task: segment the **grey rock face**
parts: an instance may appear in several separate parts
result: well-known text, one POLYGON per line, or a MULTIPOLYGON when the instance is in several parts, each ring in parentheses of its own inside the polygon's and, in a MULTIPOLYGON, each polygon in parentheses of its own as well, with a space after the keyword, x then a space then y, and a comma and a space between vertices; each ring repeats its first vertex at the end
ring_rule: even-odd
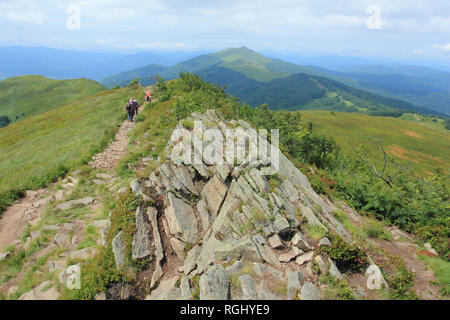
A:
POLYGON ((242 289, 242 299, 247 300, 256 300, 259 298, 258 297, 255 284, 253 280, 249 275, 245 274, 240 276, 239 277, 240 284, 242 289))
POLYGON ((300 280, 302 280, 302 276, 300 272, 298 271, 292 271, 288 270, 286 271, 287 283, 287 287, 288 291, 287 294, 289 300, 294 299, 296 295, 301 289, 301 285, 300 280))
POLYGON ((229 300, 229 275, 227 271, 220 265, 215 265, 206 271, 200 278, 200 300, 229 300))
POLYGON ((292 239, 292 244, 298 248, 304 251, 307 251, 311 249, 307 241, 303 235, 299 230, 294 236, 292 239))
POLYGON ((165 213, 171 234, 177 236, 185 242, 193 243, 197 240, 198 236, 197 222, 195 214, 191 206, 175 196, 174 194, 168 192, 168 198, 170 206, 165 210, 165 213))
POLYGON ((125 261, 125 244, 122 239, 122 231, 120 231, 114 238, 112 242, 112 247, 115 261, 117 269, 121 269, 124 265, 125 261))
POLYGON ((132 259, 136 260, 137 259, 141 259, 150 256, 152 252, 151 247, 151 227, 150 222, 146 219, 145 214, 145 210, 143 207, 139 207, 136 211, 136 225, 135 232, 132 244, 132 259))
POLYGON ((310 282, 305 282, 302 287, 301 290, 299 297, 302 300, 319 300, 320 298, 320 293, 316 286, 310 282))

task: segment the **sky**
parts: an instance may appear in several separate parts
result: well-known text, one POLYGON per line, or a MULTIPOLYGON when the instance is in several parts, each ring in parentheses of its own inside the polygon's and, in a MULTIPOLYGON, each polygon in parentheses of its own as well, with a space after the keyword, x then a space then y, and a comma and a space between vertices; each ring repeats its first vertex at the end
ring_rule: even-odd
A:
POLYGON ((256 0, 188 0, 150 0, 142 1, 120 0, 84 0, 74 1, 58 0, 0 0, 0 46, 18 45, 94 51, 130 53, 149 51, 215 51, 230 47, 245 46, 257 51, 315 56, 332 55, 414 61, 442 63, 450 67, 450 0, 256 0))

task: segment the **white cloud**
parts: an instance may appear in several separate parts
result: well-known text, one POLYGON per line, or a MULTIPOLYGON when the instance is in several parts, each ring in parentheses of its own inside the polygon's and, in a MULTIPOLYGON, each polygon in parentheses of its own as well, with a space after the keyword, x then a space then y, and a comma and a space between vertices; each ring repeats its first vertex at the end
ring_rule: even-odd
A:
POLYGON ((433 48, 444 51, 449 52, 450 52, 450 43, 446 44, 437 44, 433 45, 433 48))

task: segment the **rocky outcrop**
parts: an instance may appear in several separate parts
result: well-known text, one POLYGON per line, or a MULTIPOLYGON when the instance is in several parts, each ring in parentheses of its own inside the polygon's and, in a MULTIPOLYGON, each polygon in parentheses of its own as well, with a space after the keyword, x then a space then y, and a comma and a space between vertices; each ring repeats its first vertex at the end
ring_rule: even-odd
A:
MULTIPOLYGON (((337 234, 346 241, 351 241, 350 235, 339 221, 334 218, 333 212, 337 209, 334 204, 315 193, 306 177, 275 147, 272 152, 279 152, 279 168, 274 168, 269 155, 262 155, 256 161, 230 164, 214 164, 195 148, 191 159, 197 157, 203 160, 202 164, 189 162, 187 158, 172 156, 172 150, 186 150, 187 146, 179 145, 191 139, 177 139, 167 144, 165 162, 146 179, 136 180, 131 183, 132 191, 147 202, 162 201, 158 206, 138 209, 136 213, 136 226, 132 246, 132 259, 151 258, 151 291, 146 299, 191 299, 197 289, 199 299, 294 299, 317 300, 321 297, 315 263, 321 273, 328 273, 340 280, 344 277, 333 261, 317 253, 316 248, 332 245, 328 238, 312 241, 307 236, 304 226, 309 224, 337 234)), ((203 130, 218 129, 225 137, 227 128, 252 128, 243 121, 226 121, 213 111, 209 111, 204 114, 193 114, 191 121, 202 121, 203 130)), ((117 268, 126 264, 123 243, 118 233, 112 243, 117 268)), ((238 134, 235 139, 237 149, 248 153, 252 146, 243 144, 238 134)), ((202 147, 207 149, 210 142, 206 137, 202 147)), ((190 130, 195 138, 205 134, 190 130)), ((176 129, 183 129, 181 122, 176 129)))

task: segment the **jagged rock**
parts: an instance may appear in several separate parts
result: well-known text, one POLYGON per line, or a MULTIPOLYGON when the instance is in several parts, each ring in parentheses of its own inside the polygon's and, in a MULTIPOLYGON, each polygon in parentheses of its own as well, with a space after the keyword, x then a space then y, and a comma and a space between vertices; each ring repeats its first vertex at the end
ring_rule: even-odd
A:
POLYGON ((19 300, 56 300, 59 298, 59 294, 55 287, 48 287, 52 285, 51 281, 44 281, 38 286, 32 290, 20 296, 19 300))
POLYGON ((55 194, 55 201, 63 201, 65 198, 65 194, 63 190, 57 190, 55 194))
POLYGON ((267 287, 264 278, 260 283, 257 289, 258 299, 259 300, 265 300, 269 301, 274 300, 278 300, 276 296, 269 291, 267 287))
POLYGON ((58 232, 55 236, 54 241, 56 242, 58 246, 62 247, 67 246, 70 242, 70 237, 68 234, 64 233, 62 233, 58 232))
POLYGON ((76 260, 87 260, 94 257, 97 253, 97 249, 95 248, 89 247, 87 248, 86 248, 74 251, 70 254, 71 259, 76 260))
POLYGON ((38 208, 42 206, 42 207, 47 205, 47 204, 51 202, 55 199, 53 195, 48 197, 47 197, 37 201, 32 204, 32 205, 34 208, 38 208))
POLYGON ((229 300, 229 275, 227 271, 220 265, 214 265, 205 272, 200 278, 199 287, 200 285, 200 300, 229 300))
POLYGON ((207 205, 205 200, 202 199, 198 201, 197 205, 197 209, 199 213, 202 224, 202 228, 203 230, 207 230, 213 222, 214 220, 214 218, 210 213, 208 209, 209 209, 207 205))
POLYGON ((267 262, 273 265, 278 267, 281 266, 279 262, 277 257, 270 247, 268 246, 267 245, 266 241, 261 235, 257 234, 258 235, 253 236, 254 243, 255 243, 258 249, 258 251, 263 261, 267 262))
POLYGON ((231 239, 223 243, 215 249, 214 254, 214 259, 217 261, 230 261, 241 260, 249 261, 253 262, 260 261, 261 257, 255 244, 251 239, 250 236, 246 236, 240 239, 231 239))
POLYGON ((278 256, 278 259, 280 262, 287 263, 291 261, 297 257, 299 255, 292 250, 289 251, 278 256))
POLYGON ((425 243, 424 246, 425 249, 429 252, 436 256, 438 256, 438 254, 436 250, 432 247, 430 243, 425 243))
POLYGON ((291 300, 295 298, 295 297, 301 289, 301 285, 300 281, 304 280, 303 279, 303 275, 298 271, 292 271, 288 270, 286 271, 287 285, 287 296, 289 300, 291 300))
POLYGON ((226 181, 226 180, 230 174, 231 170, 231 169, 229 165, 217 165, 216 168, 217 172, 222 180, 222 181, 226 181))
POLYGON ((120 298, 124 300, 126 300, 130 298, 132 289, 131 285, 126 283, 121 286, 120 294, 120 298))
POLYGON ((311 251, 307 253, 299 256, 296 259, 296 263, 301 266, 302 265, 307 262, 313 261, 312 260, 315 252, 311 251))
POLYGON ((70 289, 80 289, 81 284, 80 280, 81 272, 81 265, 79 262, 78 264, 72 265, 67 268, 59 273, 58 277, 60 284, 65 286, 70 289))
POLYGON ((101 300, 106 300, 106 294, 104 292, 100 292, 102 293, 97 294, 94 299, 94 300, 103 301, 101 300))
POLYGON ((330 274, 336 278, 341 279, 343 279, 343 276, 336 266, 334 262, 329 258, 328 257, 328 261, 330 265, 330 266, 329 270, 330 274))
POLYGON ((16 294, 19 290, 20 289, 16 286, 12 286, 8 291, 8 296, 11 297, 16 294))
POLYGON ((318 244, 319 247, 324 246, 331 246, 331 244, 330 240, 326 237, 325 237, 321 239, 320 240, 318 244))
POLYGON ((63 210, 63 211, 68 209, 75 205, 90 205, 94 203, 95 202, 95 198, 93 197, 87 197, 81 199, 73 200, 66 202, 60 204, 55 207, 54 210, 63 210))
POLYGON ((98 179, 93 179, 92 182, 97 185, 103 185, 106 183, 102 180, 98 179))
POLYGON ((201 247, 197 245, 196 245, 187 253, 186 258, 184 264, 183 271, 185 275, 189 275, 190 272, 195 269, 196 265, 196 261, 201 251, 201 247))
POLYGON ((276 214, 275 217, 275 221, 274 219, 273 225, 275 232, 282 237, 288 232, 290 232, 290 226, 287 220, 280 214, 276 214))
POLYGON ((178 237, 184 241, 187 242, 193 243, 197 240, 198 236, 197 222, 195 214, 191 206, 186 203, 182 200, 178 198, 173 194, 168 192, 169 207, 166 208, 165 213, 171 234, 178 237))
POLYGON ((135 215, 135 226, 136 224, 134 236, 132 243, 132 258, 133 260, 145 258, 149 256, 152 252, 151 247, 151 237, 150 239, 151 227, 150 222, 144 217, 145 211, 144 207, 141 206, 137 208, 135 215))
POLYGON ((365 276, 368 277, 367 282, 367 288, 370 290, 378 290, 383 288, 383 285, 385 288, 389 288, 389 287, 381 272, 380 268, 376 265, 375 264, 371 264, 368 268, 365 273, 365 276))
POLYGON ((206 201, 210 210, 211 214, 215 217, 217 215, 219 208, 223 201, 227 191, 227 187, 220 179, 216 174, 210 180, 205 186, 202 191, 202 196, 206 201))
POLYGON ((174 170, 175 175, 177 180, 190 192, 198 196, 200 195, 200 194, 195 186, 193 182, 190 174, 186 168, 186 167, 181 166, 183 167, 175 167, 174 170))
POLYGON ((185 276, 183 276, 180 283, 181 296, 183 300, 188 300, 192 298, 192 291, 189 283, 189 279, 185 276))
POLYGON ((10 256, 10 252, 8 251, 9 252, 0 253, 0 261, 2 261, 6 259, 6 258, 10 256))
POLYGON ((232 274, 239 273, 241 271, 244 266, 244 264, 240 261, 236 261, 230 266, 225 269, 230 273, 228 274, 232 274))
POLYGON ((170 238, 170 242, 173 249, 179 259, 183 260, 184 258, 184 253, 185 245, 182 241, 178 239, 173 237, 174 238, 170 238))
POLYGON ((106 219, 104 220, 97 220, 93 221, 90 225, 91 225, 97 228, 102 229, 106 227, 110 224, 110 221, 106 219))
POLYGON ((322 274, 326 274, 326 273, 328 270, 327 266, 325 262, 321 256, 319 255, 314 258, 315 262, 317 263, 322 274))
POLYGON ((157 217, 158 212, 157 212, 156 208, 150 206, 147 210, 147 215, 151 223, 153 231, 153 236, 154 242, 156 249, 156 260, 157 262, 161 262, 164 258, 164 253, 158 224, 157 217))
POLYGON ((156 265, 156 267, 152 275, 151 281, 150 288, 154 288, 159 280, 161 279, 164 274, 162 269, 159 263, 159 261, 156 265))
POLYGON ((124 265, 125 261, 125 244, 122 239, 122 231, 120 231, 114 238, 112 242, 112 247, 115 261, 117 269, 121 269, 124 265))
POLYGON ((298 248, 302 250, 307 251, 311 249, 307 241, 303 235, 299 230, 294 236, 292 239, 292 244, 298 248))
POLYGON ((275 235, 271 236, 268 241, 271 248, 276 249, 282 249, 284 246, 280 238, 276 233, 275 235))
POLYGON ((30 190, 27 190, 26 193, 26 197, 30 199, 33 199, 37 197, 38 196, 38 192, 30 190))
POLYGON ((66 268, 66 263, 63 261, 49 261, 47 264, 50 274, 51 273, 55 272, 53 271, 58 271, 66 268))
POLYGON ((320 293, 318 289, 310 282, 305 282, 302 287, 300 292, 299 297, 301 300, 319 300, 320 298, 320 293))
POLYGON ((149 295, 144 299, 147 300, 177 300, 181 298, 181 292, 180 288, 176 288, 176 283, 178 280, 178 276, 177 276, 170 279, 163 281, 161 281, 157 288, 151 291, 150 295, 149 295))
POLYGON ((247 300, 257 300, 258 296, 256 291, 256 287, 254 282, 250 275, 245 274, 240 276, 239 275, 239 280, 242 290, 242 299, 247 300))
POLYGON ((96 177, 102 179, 109 180, 113 178, 111 175, 103 173, 100 173, 96 174, 96 177))

